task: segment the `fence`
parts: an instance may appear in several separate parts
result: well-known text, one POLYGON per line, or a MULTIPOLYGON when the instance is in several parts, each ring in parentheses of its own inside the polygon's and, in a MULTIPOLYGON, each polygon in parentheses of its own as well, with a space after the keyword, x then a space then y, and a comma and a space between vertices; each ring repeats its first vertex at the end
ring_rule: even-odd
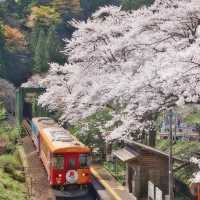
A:
POLYGON ((157 187, 150 181, 148 183, 148 200, 166 200, 170 199, 168 197, 168 195, 166 195, 164 196, 162 191, 157 187))

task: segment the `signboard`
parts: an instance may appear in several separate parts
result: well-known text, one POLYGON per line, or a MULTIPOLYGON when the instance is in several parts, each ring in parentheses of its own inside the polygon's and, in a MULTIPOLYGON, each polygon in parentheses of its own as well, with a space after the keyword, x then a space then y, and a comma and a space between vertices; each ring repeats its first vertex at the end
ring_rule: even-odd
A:
POLYGON ((148 181, 148 200, 154 200, 155 198, 154 185, 151 181, 148 181))
POLYGON ((34 92, 32 93, 26 93, 24 98, 25 102, 30 103, 32 103, 34 99, 37 95, 38 94, 34 92))
POLYGON ((162 191, 157 187, 156 187, 155 191, 156 195, 155 193, 156 200, 162 200, 162 191))

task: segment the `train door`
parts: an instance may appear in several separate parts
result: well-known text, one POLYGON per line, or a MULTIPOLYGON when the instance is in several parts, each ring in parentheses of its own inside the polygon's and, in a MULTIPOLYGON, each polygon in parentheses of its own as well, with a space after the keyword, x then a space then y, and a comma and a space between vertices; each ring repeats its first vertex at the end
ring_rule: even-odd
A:
POLYGON ((71 155, 67 155, 66 164, 66 179, 67 183, 72 184, 73 184, 77 183, 78 179, 78 171, 77 173, 78 165, 78 155, 76 154, 69 154, 71 155))
POLYGON ((67 157, 66 161, 67 161, 66 165, 66 169, 69 170, 77 170, 78 168, 78 155, 76 154, 69 154, 71 155, 67 155, 67 157))

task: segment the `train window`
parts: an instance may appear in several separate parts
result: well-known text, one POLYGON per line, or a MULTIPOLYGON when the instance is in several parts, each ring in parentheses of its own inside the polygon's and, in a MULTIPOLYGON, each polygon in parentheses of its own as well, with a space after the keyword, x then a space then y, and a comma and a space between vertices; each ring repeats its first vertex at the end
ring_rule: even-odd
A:
POLYGON ((69 167, 70 169, 74 169, 75 167, 75 160, 74 159, 70 159, 69 162, 69 167))
POLYGON ((194 187, 193 193, 194 191, 194 196, 197 196, 198 192, 198 188, 196 187, 194 187))
POLYGON ((48 156, 48 148, 47 147, 41 139, 41 151, 43 151, 45 156, 46 156, 47 159, 48 156))
POLYGON ((34 135, 38 135, 38 129, 36 125, 32 122, 31 125, 32 132, 34 135))
POLYGON ((53 162, 53 167, 60 170, 64 169, 64 156, 60 155, 56 155, 55 157, 54 155, 53 162))
POLYGON ((85 167, 89 166, 90 162, 89 156, 86 154, 80 154, 80 160, 79 158, 80 167, 85 167))

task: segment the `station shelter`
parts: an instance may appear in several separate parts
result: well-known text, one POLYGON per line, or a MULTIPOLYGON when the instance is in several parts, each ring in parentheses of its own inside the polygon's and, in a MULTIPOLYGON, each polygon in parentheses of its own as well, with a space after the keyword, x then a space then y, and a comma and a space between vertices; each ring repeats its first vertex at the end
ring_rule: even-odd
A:
POLYGON ((169 168, 168 166, 169 158, 168 154, 151 147, 132 141, 126 141, 124 147, 118 150, 112 152, 112 155, 120 160, 125 163, 126 167, 125 185, 130 193, 136 197, 136 199, 141 200, 148 198, 148 182, 150 181, 163 192, 163 197, 168 194, 169 168))

